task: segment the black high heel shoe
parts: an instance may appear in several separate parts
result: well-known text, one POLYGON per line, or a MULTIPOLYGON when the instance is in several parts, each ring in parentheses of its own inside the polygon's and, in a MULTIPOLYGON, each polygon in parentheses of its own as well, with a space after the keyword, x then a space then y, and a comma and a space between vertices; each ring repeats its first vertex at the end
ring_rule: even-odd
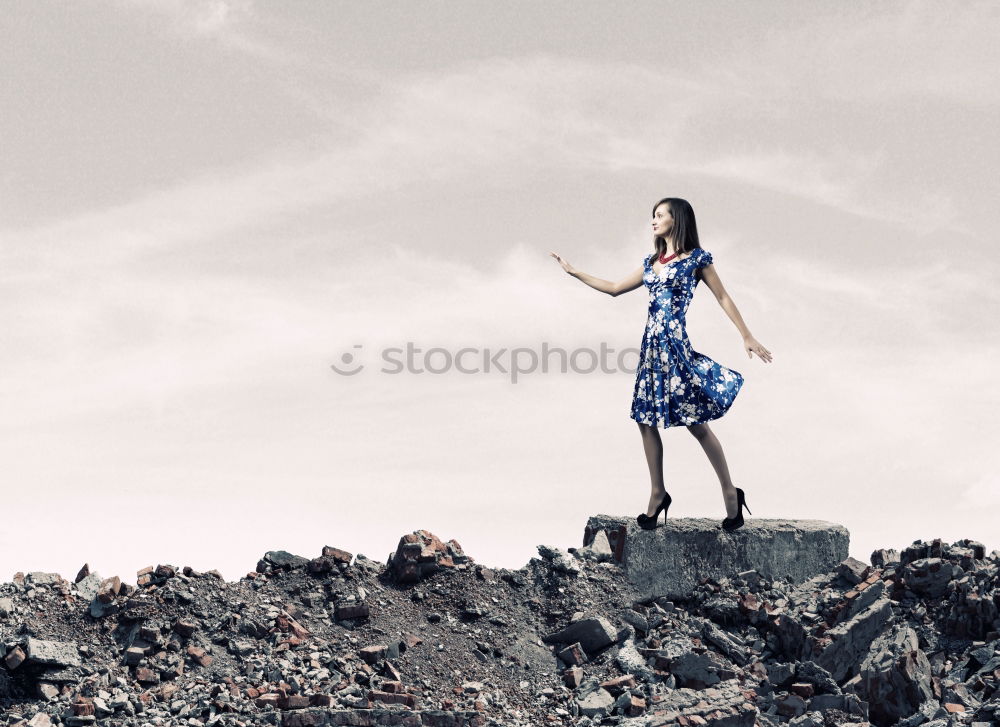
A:
POLYGON ((648 516, 644 513, 640 513, 637 517, 638 524, 644 529, 650 530, 656 528, 657 523, 660 511, 664 510, 664 521, 667 517, 667 510, 672 501, 672 497, 666 491, 664 496, 654 512, 653 516, 648 516))
POLYGON ((722 522, 722 528, 727 531, 731 531, 743 526, 744 524, 742 513, 743 508, 747 509, 748 514, 753 514, 746 505, 743 489, 736 487, 737 497, 737 502, 738 512, 736 517, 732 518, 726 517, 722 522))

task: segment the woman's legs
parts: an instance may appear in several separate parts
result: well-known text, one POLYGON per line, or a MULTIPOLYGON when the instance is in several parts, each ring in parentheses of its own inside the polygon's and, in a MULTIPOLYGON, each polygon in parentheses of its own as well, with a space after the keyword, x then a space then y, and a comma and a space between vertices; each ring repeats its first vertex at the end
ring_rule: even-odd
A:
POLYGON ((651 516, 662 500, 666 491, 663 476, 663 448, 659 432, 656 427, 638 423, 642 439, 651 482, 651 493, 646 515, 651 516))
POLYGON ((736 517, 737 503, 737 495, 735 487, 732 483, 724 453, 720 442, 710 428, 707 422, 688 425, 688 430, 698 440, 720 480, 727 517, 736 517))

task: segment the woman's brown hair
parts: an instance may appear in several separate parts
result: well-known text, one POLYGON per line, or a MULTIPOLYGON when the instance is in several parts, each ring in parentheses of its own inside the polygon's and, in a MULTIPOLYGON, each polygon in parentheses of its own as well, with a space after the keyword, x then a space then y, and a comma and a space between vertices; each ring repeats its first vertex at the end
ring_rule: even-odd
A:
MULTIPOLYGON (((701 247, 697 230, 695 215, 690 203, 683 199, 667 197, 662 199, 655 204, 652 213, 655 218, 656 210, 662 204, 667 203, 673 218, 673 225, 670 235, 677 241, 678 255, 682 256, 686 253, 701 247)), ((655 236, 654 243, 657 256, 665 255, 668 248, 666 239, 660 236, 655 236)))

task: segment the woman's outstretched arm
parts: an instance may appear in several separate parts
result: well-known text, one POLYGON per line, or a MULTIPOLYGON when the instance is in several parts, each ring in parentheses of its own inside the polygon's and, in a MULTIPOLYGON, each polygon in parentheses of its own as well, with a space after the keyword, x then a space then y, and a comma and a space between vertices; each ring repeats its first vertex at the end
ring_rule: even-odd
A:
POLYGON ((756 353, 763 362, 771 362, 771 352, 756 340, 750 332, 734 302, 725 289, 723 284, 712 263, 700 269, 703 281, 713 293, 721 307, 736 326, 743 338, 744 348, 751 359, 752 353, 756 353))
POLYGON ((616 283, 602 279, 576 269, 554 252, 550 252, 551 256, 560 263, 565 271, 598 291, 608 294, 614 297, 642 286, 642 276, 644 271, 641 266, 635 271, 616 283))

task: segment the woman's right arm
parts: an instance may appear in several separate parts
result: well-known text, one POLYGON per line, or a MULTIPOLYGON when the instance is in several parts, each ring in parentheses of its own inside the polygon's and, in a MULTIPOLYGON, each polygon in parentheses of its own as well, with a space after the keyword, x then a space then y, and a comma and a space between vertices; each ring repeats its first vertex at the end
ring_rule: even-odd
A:
POLYGON ((549 254, 560 263, 565 271, 596 290, 610 295, 614 297, 635 289, 643 285, 642 278, 644 271, 642 265, 632 273, 616 283, 602 279, 576 269, 553 251, 549 254))

